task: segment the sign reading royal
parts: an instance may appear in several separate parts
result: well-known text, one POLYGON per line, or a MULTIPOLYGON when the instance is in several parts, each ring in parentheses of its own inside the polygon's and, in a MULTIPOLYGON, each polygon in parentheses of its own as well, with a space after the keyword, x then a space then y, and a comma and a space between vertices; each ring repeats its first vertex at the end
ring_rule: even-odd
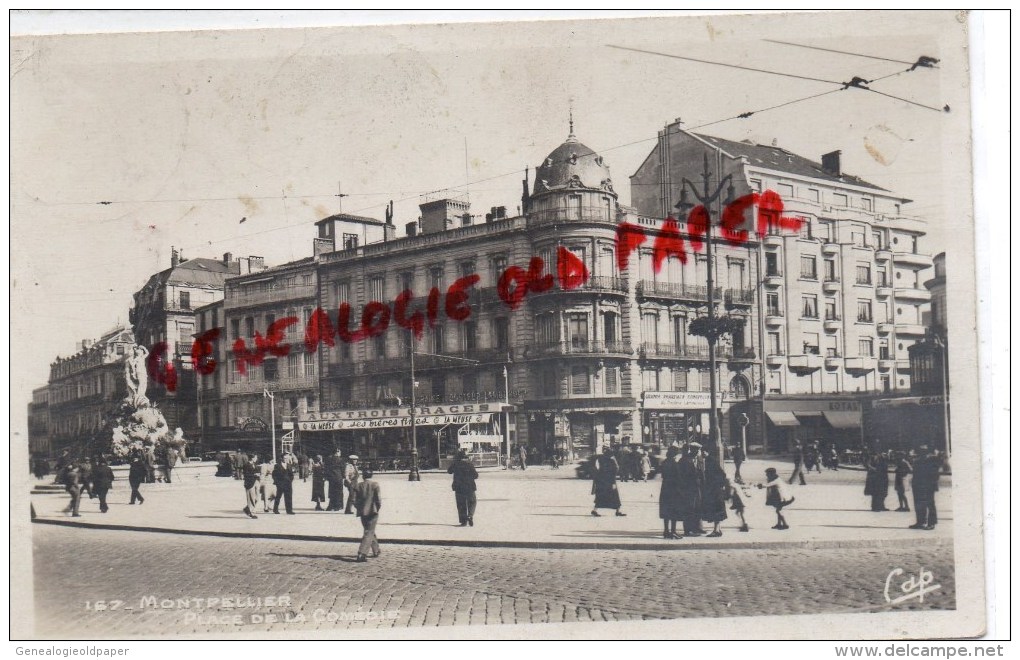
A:
POLYGON ((643 395, 643 408, 648 409, 685 410, 704 410, 711 408, 711 396, 709 392, 661 392, 645 391, 643 395))
MULTIPOLYGON (((377 429, 409 427, 411 423, 411 407, 387 407, 380 408, 314 412, 306 412, 299 417, 298 426, 301 431, 325 431, 359 429, 377 429)), ((503 404, 499 402, 483 402, 479 403, 447 404, 417 406, 415 410, 415 425, 420 426, 430 426, 452 424, 486 424, 491 421, 492 413, 501 412, 503 404)))

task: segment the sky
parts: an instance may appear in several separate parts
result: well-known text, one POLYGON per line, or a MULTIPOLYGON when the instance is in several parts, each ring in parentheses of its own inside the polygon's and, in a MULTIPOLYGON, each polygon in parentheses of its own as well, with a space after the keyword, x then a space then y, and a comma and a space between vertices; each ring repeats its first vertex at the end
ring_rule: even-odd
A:
POLYGON ((274 265, 310 255, 315 221, 340 210, 382 218, 385 204, 394 199, 397 228, 417 218, 420 194, 449 187, 469 192, 474 214, 502 204, 515 211, 526 166, 533 168, 567 137, 571 108, 578 138, 606 158, 622 203, 629 202, 629 179, 655 144, 656 132, 676 118, 706 134, 779 146, 812 159, 840 148, 844 170, 914 201, 903 212, 927 219, 930 233, 920 247, 929 253, 968 248, 971 238, 960 241, 960 221, 970 222, 966 38, 952 13, 912 16, 849 12, 836 15, 773 15, 331 28, 26 36, 11 41, 11 333, 19 347, 12 362, 12 429, 22 429, 31 389, 46 383, 50 361, 127 319, 132 294, 155 272, 168 267, 172 245, 189 257, 260 255, 274 265), (855 76, 883 79, 872 88, 912 103, 861 90, 844 90, 736 119, 729 118, 837 89, 855 76), (921 54, 941 59, 939 68, 905 71, 921 54), (609 47, 622 46, 706 61, 700 62, 609 47), (777 72, 799 77, 713 65, 708 61, 777 72))

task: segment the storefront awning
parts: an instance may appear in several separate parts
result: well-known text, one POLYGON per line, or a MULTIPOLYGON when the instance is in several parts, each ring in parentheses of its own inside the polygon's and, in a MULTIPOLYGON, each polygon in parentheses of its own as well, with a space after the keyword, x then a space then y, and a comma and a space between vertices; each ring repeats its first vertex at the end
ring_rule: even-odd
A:
POLYGON ((823 411, 823 414, 828 423, 834 428, 840 429, 859 428, 861 424, 861 415, 859 411, 823 411))
POLYGON ((793 412, 785 411, 766 411, 766 415, 770 421, 775 426, 799 426, 800 424, 793 412))
POLYGON ((824 424, 823 411, 795 411, 793 413, 800 422, 811 425, 824 424))

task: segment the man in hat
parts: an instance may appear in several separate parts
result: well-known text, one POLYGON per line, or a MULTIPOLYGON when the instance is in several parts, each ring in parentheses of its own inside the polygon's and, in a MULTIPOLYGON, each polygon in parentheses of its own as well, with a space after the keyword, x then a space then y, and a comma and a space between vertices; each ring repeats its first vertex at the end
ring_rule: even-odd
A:
POLYGON ((362 472, 363 479, 355 486, 354 493, 356 511, 361 520, 364 531, 356 559, 359 562, 366 562, 369 551, 373 557, 379 557, 380 549, 375 531, 381 506, 381 491, 378 483, 372 480, 373 474, 372 470, 366 466, 362 472))
POLYGON ((477 500, 476 493, 476 481, 478 474, 474 466, 468 459, 467 452, 462 449, 457 452, 456 460, 448 467, 448 473, 453 475, 452 489, 455 493, 456 502, 460 526, 473 526, 473 517, 475 512, 477 500))
POLYGON ((327 457, 325 461, 325 478, 328 483, 327 487, 328 493, 328 500, 327 511, 340 511, 343 507, 343 485, 345 469, 343 457, 338 446, 333 455, 327 457))
POLYGON ((343 483, 346 488, 348 497, 345 514, 354 514, 354 492, 359 480, 359 468, 358 463, 360 459, 357 455, 352 454, 348 458, 348 460, 344 468, 344 479, 343 483))
POLYGON ((284 453, 277 458, 277 463, 274 467, 272 473, 272 478, 275 485, 277 493, 274 499, 274 514, 279 514, 279 508, 280 500, 284 499, 286 514, 293 514, 293 488, 294 472, 292 464, 288 460, 284 453))
POLYGON ((799 441, 795 441, 793 447, 793 454, 794 470, 789 479, 789 483, 793 484, 795 480, 799 477, 799 481, 800 485, 806 485, 806 481, 804 475, 804 463, 805 459, 803 447, 799 441))
POLYGON ((912 486, 916 523, 910 526, 911 529, 918 529, 933 530, 937 523, 937 513, 935 505, 935 493, 938 489, 938 482, 941 463, 936 453, 929 450, 928 445, 920 445, 919 450, 920 457, 914 462, 912 486))
POLYGON ((100 456, 97 460, 97 464, 93 472, 93 489, 99 500, 100 509, 101 513, 105 513, 109 510, 106 498, 114 480, 114 474, 104 457, 100 456))

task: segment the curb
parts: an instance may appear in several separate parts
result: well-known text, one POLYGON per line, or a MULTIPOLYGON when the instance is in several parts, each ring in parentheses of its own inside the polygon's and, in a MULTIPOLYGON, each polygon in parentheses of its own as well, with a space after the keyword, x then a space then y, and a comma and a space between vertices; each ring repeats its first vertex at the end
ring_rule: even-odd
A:
MULTIPOLYGON (((953 540, 949 538, 920 536, 915 539, 895 539, 815 541, 788 541, 735 543, 731 542, 708 543, 703 541, 674 543, 568 542, 458 540, 452 539, 389 539, 381 541, 384 545, 406 545, 484 548, 596 550, 636 550, 651 551, 674 550, 713 550, 831 549, 877 548, 952 545, 953 540)), ((142 527, 112 524, 33 518, 32 523, 49 525, 120 531, 126 531, 234 538, 255 538, 279 540, 358 543, 362 537, 353 537, 245 532, 187 530, 146 526, 142 527)))

